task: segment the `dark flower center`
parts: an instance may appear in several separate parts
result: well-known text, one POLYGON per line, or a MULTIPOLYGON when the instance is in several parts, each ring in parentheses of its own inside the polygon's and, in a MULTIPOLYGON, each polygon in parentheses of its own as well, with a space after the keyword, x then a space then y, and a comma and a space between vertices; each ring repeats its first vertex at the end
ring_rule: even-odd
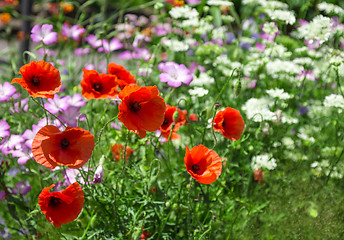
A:
POLYGON ((224 120, 222 123, 222 127, 225 127, 226 123, 224 120))
POLYGON ((132 103, 130 103, 130 107, 131 111, 136 113, 137 112, 141 109, 141 107, 139 103, 135 101, 132 103))
POLYGON ((96 83, 92 86, 95 91, 100 92, 102 92, 100 91, 104 88, 103 87, 101 83, 96 83))
POLYGON ((35 76, 31 79, 31 83, 36 87, 38 87, 40 85, 40 81, 38 77, 36 76, 35 76))
POLYGON ((192 172, 196 173, 197 175, 197 173, 200 169, 200 168, 198 164, 196 164, 192 165, 192 169, 191 167, 192 172))
POLYGON ((168 125, 169 124, 169 120, 166 118, 164 118, 164 121, 162 125, 168 125))
POLYGON ((68 148, 70 144, 69 140, 68 140, 65 138, 63 138, 60 143, 60 144, 63 149, 67 149, 68 148))
POLYGON ((62 202, 61 199, 57 198, 53 196, 51 198, 50 196, 49 202, 49 206, 54 208, 59 206, 61 203, 62 202))

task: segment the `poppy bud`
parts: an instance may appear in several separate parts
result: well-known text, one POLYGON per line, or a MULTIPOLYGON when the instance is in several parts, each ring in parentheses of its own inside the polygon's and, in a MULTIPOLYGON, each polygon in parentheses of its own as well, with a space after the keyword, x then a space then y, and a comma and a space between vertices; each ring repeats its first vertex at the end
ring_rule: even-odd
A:
POLYGON ((179 116, 179 111, 178 110, 174 112, 173 116, 173 120, 174 122, 178 122, 180 115, 179 116))
POLYGON ((241 84, 241 78, 239 78, 239 79, 236 83, 234 88, 235 96, 238 97, 240 93, 242 85, 241 84))

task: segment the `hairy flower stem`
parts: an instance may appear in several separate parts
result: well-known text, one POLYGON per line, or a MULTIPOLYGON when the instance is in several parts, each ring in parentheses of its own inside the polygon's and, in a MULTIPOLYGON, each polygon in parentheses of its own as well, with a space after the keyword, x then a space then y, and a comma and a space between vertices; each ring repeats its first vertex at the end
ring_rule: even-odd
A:
POLYGON ((44 104, 42 107, 41 103, 34 98, 32 97, 30 97, 31 99, 43 109, 46 115, 46 111, 47 112, 51 115, 56 119, 66 128, 66 126, 61 119, 56 116, 56 115, 52 113, 48 110, 45 108, 44 109, 44 104))

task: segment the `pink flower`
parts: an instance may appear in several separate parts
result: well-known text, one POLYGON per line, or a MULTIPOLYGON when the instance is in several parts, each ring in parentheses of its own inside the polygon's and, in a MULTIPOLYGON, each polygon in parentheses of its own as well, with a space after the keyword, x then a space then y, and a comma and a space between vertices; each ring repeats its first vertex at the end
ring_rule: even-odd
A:
POLYGON ((64 23, 62 27, 62 32, 61 32, 63 36, 69 37, 75 40, 75 41, 79 40, 79 39, 84 32, 85 34, 85 29, 79 25, 74 25, 70 27, 69 27, 67 23, 64 23))
POLYGON ((184 64, 180 64, 180 65, 174 62, 169 62, 165 63, 160 63, 158 67, 162 72, 159 76, 161 82, 167 82, 168 86, 173 87, 177 87, 181 86, 182 83, 189 85, 193 79, 193 77, 189 69, 185 67, 185 65, 184 64))
POLYGON ((4 138, 10 136, 10 127, 6 121, 6 119, 5 121, 4 119, 0 121, 0 138, 4 138))
POLYGON ((103 42, 103 47, 98 49, 99 52, 105 51, 103 52, 108 53, 122 48, 123 46, 123 45, 120 41, 120 40, 116 38, 112 38, 110 42, 108 40, 104 39, 103 42))
POLYGON ((86 37, 85 38, 86 42, 90 44, 92 47, 96 49, 97 48, 101 47, 102 45, 102 40, 97 38, 95 35, 91 34, 86 37))
POLYGON ((16 93, 16 88, 8 82, 4 82, 2 86, 0 83, 0 102, 2 102, 9 101, 12 96, 16 93))
POLYGON ((49 45, 55 43, 58 39, 58 35, 56 32, 52 32, 53 26, 54 25, 47 24, 43 24, 41 28, 39 25, 36 25, 32 28, 31 33, 31 38, 33 42, 38 42, 42 41, 44 44, 49 45))

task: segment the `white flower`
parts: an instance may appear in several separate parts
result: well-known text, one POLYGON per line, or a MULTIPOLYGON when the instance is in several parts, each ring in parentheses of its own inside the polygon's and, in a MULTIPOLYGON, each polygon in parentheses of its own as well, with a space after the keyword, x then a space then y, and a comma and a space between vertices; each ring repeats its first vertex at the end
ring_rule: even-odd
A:
POLYGON ((289 99, 293 96, 287 93, 283 91, 285 90, 276 88, 274 89, 270 89, 266 91, 271 97, 280 99, 285 100, 289 99))
POLYGON ((205 72, 201 72, 199 75, 199 77, 196 77, 194 74, 194 79, 191 83, 190 85, 193 86, 198 86, 209 85, 215 82, 215 79, 211 77, 206 73, 205 72))
POLYGON ((226 28, 227 27, 221 26, 223 27, 215 28, 212 32, 212 37, 218 39, 225 39, 225 33, 228 32, 226 28))
POLYGON ((270 170, 274 170, 277 166, 276 161, 274 158, 272 158, 271 154, 264 154, 256 156, 252 157, 251 168, 254 170, 258 169, 263 168, 270 170))
POLYGON ((201 19, 199 23, 199 26, 195 29, 195 33, 200 34, 205 34, 209 32, 214 28, 213 25, 203 19, 201 19))
POLYGON ((194 89, 190 89, 189 92, 189 94, 193 96, 202 97, 208 94, 209 91, 206 89, 199 87, 195 87, 194 89))
POLYGON ((208 0, 207 3, 208 5, 221 6, 233 6, 233 3, 229 1, 223 0, 208 0))
POLYGON ((261 98, 259 99, 255 98, 251 98, 246 102, 242 108, 245 111, 248 118, 253 118, 253 121, 257 122, 261 122, 264 120, 277 120, 277 117, 275 113, 270 111, 269 106, 271 103, 270 99, 266 98, 261 98))
POLYGON ((273 35, 278 32, 278 27, 277 29, 276 23, 272 22, 266 22, 265 24, 264 22, 263 28, 262 30, 266 33, 270 35, 273 35))
POLYGON ((289 24, 291 25, 295 23, 296 19, 293 12, 285 10, 271 10, 267 9, 266 12, 272 20, 278 20, 283 21, 287 24, 289 24))
POLYGON ((189 19, 194 18, 198 16, 198 13, 196 9, 189 7, 191 6, 185 5, 181 7, 175 7, 171 9, 169 13, 170 13, 171 17, 175 19, 184 18, 185 18, 189 19))
POLYGON ((287 10, 288 8, 288 4, 283 3, 278 1, 261 1, 260 5, 261 4, 264 8, 274 9, 272 10, 278 9, 283 10, 281 9, 287 10))
POLYGON ((327 107, 337 107, 343 109, 344 109, 344 99, 342 95, 330 94, 332 95, 326 96, 326 97, 324 101, 324 106, 327 107))
POLYGON ((318 9, 327 13, 327 14, 334 13, 339 15, 343 15, 344 14, 344 10, 340 7, 336 5, 330 3, 322 2, 317 5, 318 9))
POLYGON ((279 73, 284 73, 293 74, 295 75, 300 74, 303 69, 303 67, 296 64, 292 62, 288 61, 284 61, 277 59, 273 61, 269 61, 266 65, 266 69, 269 74, 275 77, 277 77, 279 73))
POLYGON ((331 30, 332 24, 332 22, 330 18, 322 16, 323 15, 318 15, 308 24, 302 26, 298 28, 298 33, 300 38, 304 38, 309 41, 310 45, 311 44, 315 41, 319 41, 320 43, 321 44, 328 40, 332 34, 331 30))
POLYGON ((196 17, 194 18, 186 19, 180 22, 179 26, 182 28, 194 27, 198 27, 200 24, 200 22, 198 18, 196 17))
POLYGON ((283 137, 282 139, 282 143, 286 148, 291 150, 295 148, 295 145, 293 139, 289 137, 283 137))
POLYGON ((166 39, 168 40, 163 41, 163 44, 168 47, 171 51, 179 52, 183 51, 187 51, 189 48, 188 44, 185 43, 181 41, 172 39, 173 40, 166 39))

